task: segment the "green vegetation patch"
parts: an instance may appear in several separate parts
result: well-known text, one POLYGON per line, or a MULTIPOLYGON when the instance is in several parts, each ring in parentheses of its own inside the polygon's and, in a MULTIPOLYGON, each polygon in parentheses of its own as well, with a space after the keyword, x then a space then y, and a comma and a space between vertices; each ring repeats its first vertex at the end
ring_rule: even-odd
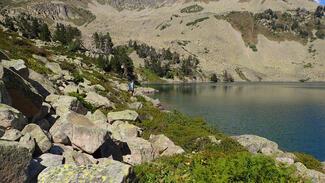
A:
POLYGON ((205 149, 209 149, 218 152, 238 152, 245 151, 243 147, 240 144, 219 132, 209 127, 203 119, 199 118, 193 118, 176 111, 170 112, 161 112, 160 110, 153 107, 146 102, 144 106, 141 110, 138 110, 139 115, 146 119, 136 123, 136 125, 144 129, 143 138, 149 138, 150 134, 164 134, 170 138, 175 144, 179 145, 189 152, 195 151, 199 151, 205 149), (217 145, 213 144, 209 138, 209 136, 214 136, 218 139, 221 139, 221 144, 217 145))
POLYGON ((322 166, 321 162, 314 157, 308 154, 296 152, 294 153, 296 157, 296 161, 303 163, 308 169, 313 169, 318 171, 323 172, 325 173, 323 169, 322 170, 322 166))
POLYGON ((86 95, 74 92, 70 93, 69 92, 69 96, 76 97, 78 101, 82 103, 84 107, 88 109, 89 111, 94 112, 96 109, 93 105, 88 102, 87 102, 83 99, 87 96, 86 95))
POLYGON ((153 183, 156 182, 203 182, 215 183, 238 182, 252 183, 261 182, 269 183, 278 182, 299 182, 299 178, 295 176, 293 167, 286 168, 282 166, 278 166, 273 159, 262 155, 254 155, 247 153, 238 153, 231 155, 224 155, 216 153, 203 152, 203 153, 179 155, 177 156, 161 158, 153 163, 149 163, 134 167, 139 182, 153 183))
POLYGON ((181 13, 196 13, 202 11, 203 11, 204 8, 203 7, 196 4, 194 5, 193 5, 186 7, 182 9, 181 8, 181 13))
POLYGON ((136 70, 138 71, 138 72, 147 82, 154 83, 162 83, 165 81, 161 79, 157 74, 153 72, 149 69, 144 68, 140 68, 136 70))
POLYGON ((208 17, 203 17, 201 18, 195 20, 195 21, 187 23, 186 26, 194 26, 201 22, 205 21, 206 20, 210 18, 208 17))

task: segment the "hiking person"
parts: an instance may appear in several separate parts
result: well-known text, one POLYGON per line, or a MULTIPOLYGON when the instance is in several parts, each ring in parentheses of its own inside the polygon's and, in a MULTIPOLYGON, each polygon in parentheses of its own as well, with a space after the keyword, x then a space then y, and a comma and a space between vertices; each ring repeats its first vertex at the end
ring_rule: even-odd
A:
POLYGON ((133 96, 134 92, 134 80, 133 81, 132 79, 128 85, 128 90, 133 96))

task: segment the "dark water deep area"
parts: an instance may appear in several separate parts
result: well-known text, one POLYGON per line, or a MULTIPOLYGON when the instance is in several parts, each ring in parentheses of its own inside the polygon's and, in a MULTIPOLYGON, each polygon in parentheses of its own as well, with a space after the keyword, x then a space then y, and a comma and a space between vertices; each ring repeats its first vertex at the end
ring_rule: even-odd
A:
POLYGON ((282 150, 291 151, 296 151, 308 153, 323 161, 325 160, 325 83, 243 83, 221 84, 210 84, 201 84, 149 85, 161 91, 154 96, 160 99, 163 104, 169 109, 175 109, 185 113, 191 116, 199 116, 204 117, 211 126, 216 128, 229 135, 252 134, 262 136, 278 143, 282 150))

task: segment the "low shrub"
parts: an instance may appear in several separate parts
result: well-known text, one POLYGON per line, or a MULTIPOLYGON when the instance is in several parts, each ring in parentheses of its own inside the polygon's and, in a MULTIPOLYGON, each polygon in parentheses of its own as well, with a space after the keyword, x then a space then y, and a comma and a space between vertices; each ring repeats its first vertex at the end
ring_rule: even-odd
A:
POLYGON ((87 103, 84 99, 86 96, 83 94, 81 94, 76 92, 72 92, 68 94, 70 95, 68 96, 76 97, 78 101, 80 101, 83 105, 83 106, 89 110, 89 111, 94 112, 97 108, 93 106, 93 105, 88 102, 87 103))
POLYGON ((275 161, 269 157, 261 155, 254 155, 247 153, 238 153, 230 155, 225 155, 216 153, 202 152, 203 153, 178 155, 171 157, 164 157, 154 162, 141 165, 135 167, 135 171, 139 182, 207 182, 211 183, 218 182, 245 182, 249 183, 262 182, 299 182, 299 177, 296 177, 294 173, 295 169, 293 167, 285 168, 286 167, 276 165, 275 161))

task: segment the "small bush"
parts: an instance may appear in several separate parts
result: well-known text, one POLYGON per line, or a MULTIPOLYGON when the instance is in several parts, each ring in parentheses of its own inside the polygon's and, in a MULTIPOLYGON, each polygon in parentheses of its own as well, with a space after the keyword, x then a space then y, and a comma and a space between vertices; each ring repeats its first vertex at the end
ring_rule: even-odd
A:
POLYGON ((257 52, 258 51, 256 45, 252 44, 249 44, 249 47, 253 50, 251 51, 257 52))
POLYGON ((77 84, 84 82, 84 76, 83 78, 82 74, 79 73, 81 72, 76 71, 72 73, 73 78, 74 77, 73 81, 76 85, 77 84))
POLYGON ((214 82, 218 82, 219 80, 219 79, 216 74, 212 74, 210 78, 210 81, 214 82))
POLYGON ((76 97, 78 101, 82 103, 84 107, 88 109, 89 111, 94 112, 96 109, 93 105, 88 102, 87 102, 83 99, 87 96, 85 94, 81 94, 76 92, 72 92, 68 94, 70 95, 68 96, 76 97))

